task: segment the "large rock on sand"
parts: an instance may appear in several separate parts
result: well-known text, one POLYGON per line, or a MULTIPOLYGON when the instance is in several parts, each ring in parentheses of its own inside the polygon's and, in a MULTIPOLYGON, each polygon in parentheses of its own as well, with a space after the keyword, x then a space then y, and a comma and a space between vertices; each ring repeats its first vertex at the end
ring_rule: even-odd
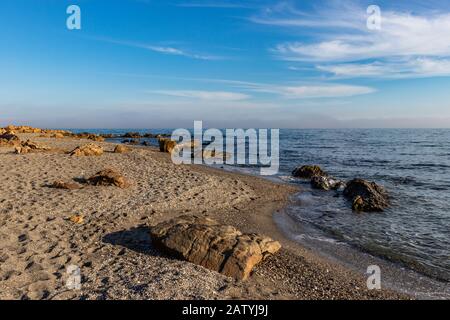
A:
POLYGON ((265 257, 278 251, 282 247, 279 243, 267 237, 255 234, 243 234, 235 228, 231 226, 222 225, 210 219, 193 215, 186 215, 158 224, 150 229, 150 233, 154 247, 160 250, 176 257, 199 265, 237 279, 247 279, 255 265, 262 261, 265 257))
POLYGON ((129 183, 126 178, 116 171, 112 169, 106 169, 97 173, 93 176, 87 179, 87 183, 92 185, 99 186, 116 186, 120 188, 125 188, 129 186, 129 183))
POLYGON ((348 182, 344 192, 344 196, 352 200, 352 209, 356 211, 372 212, 377 211, 382 211, 389 206, 389 202, 387 193, 385 189, 374 182, 370 182, 362 179, 354 179, 348 182))
POLYGON ((294 177, 306 179, 310 179, 314 176, 327 176, 327 175, 319 166, 315 165, 306 165, 295 168, 292 173, 294 177))
POLYGON ((103 148, 97 145, 91 143, 81 146, 79 146, 70 152, 71 157, 72 156, 99 156, 103 154, 103 148))

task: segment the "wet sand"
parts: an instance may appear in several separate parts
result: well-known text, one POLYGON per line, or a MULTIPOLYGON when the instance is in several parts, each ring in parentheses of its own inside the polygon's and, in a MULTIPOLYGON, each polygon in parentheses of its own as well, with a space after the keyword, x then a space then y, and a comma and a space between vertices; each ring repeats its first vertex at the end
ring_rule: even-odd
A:
MULTIPOLYGON (((63 153, 51 152, 23 154, 13 154, 13 148, 0 148, 0 295, 0 299, 400 299, 409 297, 387 290, 366 290, 366 278, 336 262, 325 258, 291 240, 280 231, 273 219, 288 202, 290 195, 299 191, 295 187, 272 182, 256 177, 222 171, 204 166, 185 165, 177 166, 172 163, 169 155, 152 148, 133 147, 131 152, 123 154, 112 153, 115 143, 94 142, 104 147, 105 153, 98 157, 72 157, 63 153), (237 281, 199 266, 162 255, 152 248, 147 227, 182 214, 190 213, 208 216, 223 223, 230 224, 246 232, 262 233, 280 241, 283 246, 280 252, 261 263, 248 281, 237 281), (56 180, 71 181, 75 178, 88 177, 105 168, 115 168, 131 181, 132 185, 126 189, 103 186, 86 186, 78 190, 60 190, 46 187, 56 180), (68 289, 66 285, 68 278, 67 269, 71 264, 81 269, 82 281, 80 290, 68 289), (74 215, 84 216, 84 222, 78 225, 68 218, 74 215)), ((28 139, 67 151, 92 141, 68 138, 58 139, 41 137, 37 134, 19 134, 22 140, 28 139)))

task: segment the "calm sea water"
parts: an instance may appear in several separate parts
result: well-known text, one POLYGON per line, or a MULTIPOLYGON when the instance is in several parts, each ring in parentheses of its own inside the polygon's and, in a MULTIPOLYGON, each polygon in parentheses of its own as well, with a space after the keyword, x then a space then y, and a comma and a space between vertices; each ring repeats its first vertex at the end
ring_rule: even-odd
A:
MULTIPOLYGON (((297 196, 298 204, 289 211, 294 221, 300 224, 308 224, 323 231, 330 238, 345 242, 372 254, 400 263, 420 272, 445 280, 450 281, 450 130, 442 129, 349 129, 324 130, 307 129, 303 130, 280 130, 280 171, 277 177, 287 182, 301 185, 304 191, 297 196), (350 204, 341 196, 337 196, 333 190, 329 192, 310 189, 308 181, 294 179, 289 175, 295 166, 305 164, 318 164, 331 175, 339 179, 348 180, 357 177, 374 181, 384 186, 389 192, 393 206, 382 213, 369 213, 359 214, 352 212, 350 204)), ((259 170, 253 166, 240 165, 238 170, 257 175, 259 170)), ((120 133, 140 130, 88 130, 99 133, 120 133)), ((145 130, 140 132, 166 133, 172 130, 145 130)), ((156 145, 156 140, 150 139, 151 144, 156 145)))

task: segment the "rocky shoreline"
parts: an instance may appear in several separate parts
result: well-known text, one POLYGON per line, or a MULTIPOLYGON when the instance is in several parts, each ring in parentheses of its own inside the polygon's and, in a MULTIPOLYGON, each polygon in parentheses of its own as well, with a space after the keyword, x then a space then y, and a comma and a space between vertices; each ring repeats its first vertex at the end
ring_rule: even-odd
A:
POLYGON ((325 260, 288 239, 279 231, 271 216, 288 204, 290 194, 298 190, 294 187, 270 182, 259 178, 225 172, 204 166, 185 165, 177 166, 172 163, 169 155, 154 148, 135 148, 131 146, 119 152, 117 144, 105 142, 103 137, 90 134, 75 135, 67 132, 36 129, 28 127, 9 127, 0 132, 0 155, 3 165, 1 172, 3 183, 0 188, 0 234, 4 243, 0 248, 1 267, 0 278, 0 298, 23 299, 398 299, 407 297, 388 290, 367 290, 365 278, 333 262, 325 260), (150 228, 185 215, 197 216, 203 224, 210 219, 200 233, 206 239, 219 239, 225 251, 209 244, 198 251, 208 260, 198 258, 191 252, 182 258, 159 249, 152 244, 150 228), (81 290, 68 290, 66 286, 66 270, 68 265, 78 265, 83 276, 81 290), (237 272, 221 274, 225 261, 230 262, 230 271, 246 260, 245 266, 252 265, 243 276, 229 277, 237 272), (266 238, 258 235, 268 236, 282 247, 261 255, 258 251, 265 252, 261 244, 266 238), (215 260, 214 255, 223 257, 229 245, 242 248, 223 260, 215 260), (220 231, 214 231, 213 225, 219 226, 220 231))

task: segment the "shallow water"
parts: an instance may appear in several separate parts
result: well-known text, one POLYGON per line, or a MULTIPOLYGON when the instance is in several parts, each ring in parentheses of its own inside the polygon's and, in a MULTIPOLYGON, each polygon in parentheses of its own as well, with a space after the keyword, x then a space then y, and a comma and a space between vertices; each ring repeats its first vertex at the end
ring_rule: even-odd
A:
MULTIPOLYGON (((332 130, 307 129, 303 130, 280 130, 280 169, 277 178, 287 182, 301 185, 305 191, 297 195, 297 205, 288 210, 292 220, 302 224, 307 224, 321 230, 330 241, 341 241, 359 248, 364 251, 402 264, 412 269, 439 279, 450 281, 450 130, 444 129, 338 129, 332 130), (332 191, 328 192, 310 189, 309 182, 291 178, 290 174, 294 167, 305 164, 318 164, 331 175, 339 179, 348 180, 357 177, 374 181, 384 186, 391 196, 392 206, 383 213, 369 213, 359 214, 352 212, 350 204, 341 196, 332 191)), ((239 165, 232 169, 252 174, 259 174, 259 169, 254 166, 239 165)), ((128 129, 126 130, 85 130, 90 132, 121 133, 140 130, 128 129)), ((168 133, 168 130, 149 130, 153 133, 168 133)), ((151 144, 156 145, 156 140, 148 139, 151 144)), ((308 235, 297 235, 304 238, 308 235)))

